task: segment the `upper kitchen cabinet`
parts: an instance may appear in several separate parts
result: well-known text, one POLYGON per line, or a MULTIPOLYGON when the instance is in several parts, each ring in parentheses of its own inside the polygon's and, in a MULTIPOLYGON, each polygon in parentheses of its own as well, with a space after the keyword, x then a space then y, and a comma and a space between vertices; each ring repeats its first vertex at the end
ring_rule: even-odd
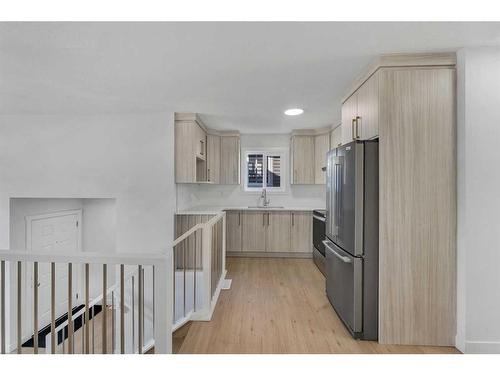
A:
POLYGON ((314 147, 315 143, 314 136, 308 135, 292 135, 291 140, 291 184, 315 184, 315 163, 314 165, 315 157, 314 147))
POLYGON ((322 169, 326 167, 326 155, 330 148, 330 128, 324 128, 320 129, 300 129, 292 131, 290 148, 291 158, 291 184, 326 184, 326 172, 322 169))
POLYGON ((232 131, 218 131, 207 128, 196 113, 175 113, 175 169, 176 183, 202 183, 225 184, 239 184, 240 148, 239 133, 232 131))
POLYGON ((230 185, 240 185, 240 139, 239 135, 222 135, 220 139, 220 183, 230 185))
POLYGON ((348 97, 342 105, 342 120, 341 133, 342 145, 356 140, 366 140, 378 137, 379 94, 379 72, 376 72, 359 87, 352 95, 348 97))
POLYGON ((342 144, 346 144, 351 142, 356 139, 355 127, 355 123, 357 114, 357 96, 355 92, 354 94, 347 99, 342 105, 341 112, 341 122, 342 120, 341 129, 341 140, 342 144))
POLYGON ((323 133, 325 134, 316 135, 314 139, 315 159, 315 167, 314 171, 315 177, 315 184, 326 184, 326 170, 327 154, 330 148, 330 137, 329 133, 323 133))
POLYGON ((342 129, 341 125, 340 125, 331 130, 330 133, 330 149, 333 149, 338 147, 342 145, 342 129))
POLYGON ((207 173, 206 158, 206 129, 197 115, 188 113, 175 113, 175 126, 174 130, 175 134, 175 174, 177 183, 189 183, 206 182, 207 173))
POLYGON ((221 137, 218 135, 208 134, 207 137, 207 181, 216 184, 220 184, 221 151, 221 137))
POLYGON ((379 85, 379 72, 377 72, 367 80, 357 91, 357 104, 356 131, 357 139, 368 140, 377 137, 379 134, 379 85))

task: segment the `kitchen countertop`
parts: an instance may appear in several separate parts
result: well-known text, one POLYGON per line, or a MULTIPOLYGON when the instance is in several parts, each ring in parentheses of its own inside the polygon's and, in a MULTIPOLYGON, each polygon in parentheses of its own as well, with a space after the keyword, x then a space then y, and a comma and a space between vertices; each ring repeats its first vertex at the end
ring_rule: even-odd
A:
POLYGON ((247 206, 238 206, 234 207, 228 206, 223 207, 221 206, 213 207, 215 206, 200 206, 178 211, 177 210, 176 214, 181 215, 214 215, 219 213, 222 211, 311 211, 315 210, 320 209, 324 210, 326 208, 312 207, 292 207, 274 208, 271 204, 271 207, 265 207, 251 208, 247 206))

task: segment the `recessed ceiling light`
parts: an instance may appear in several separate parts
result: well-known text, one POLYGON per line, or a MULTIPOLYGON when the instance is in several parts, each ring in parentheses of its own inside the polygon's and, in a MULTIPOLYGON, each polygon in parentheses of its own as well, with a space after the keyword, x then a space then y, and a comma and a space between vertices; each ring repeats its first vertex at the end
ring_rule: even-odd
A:
POLYGON ((283 113, 286 115, 290 116, 294 116, 301 115, 304 111, 303 109, 299 108, 291 108, 293 109, 288 109, 283 113))

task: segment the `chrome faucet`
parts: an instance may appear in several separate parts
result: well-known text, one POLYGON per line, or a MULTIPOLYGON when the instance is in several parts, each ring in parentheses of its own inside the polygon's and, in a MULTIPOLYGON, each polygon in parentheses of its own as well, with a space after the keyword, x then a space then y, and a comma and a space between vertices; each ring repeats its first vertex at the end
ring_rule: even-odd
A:
POLYGON ((263 206, 266 207, 270 204, 270 198, 267 198, 267 193, 265 188, 263 188, 263 190, 261 194, 261 198, 263 199, 263 206))

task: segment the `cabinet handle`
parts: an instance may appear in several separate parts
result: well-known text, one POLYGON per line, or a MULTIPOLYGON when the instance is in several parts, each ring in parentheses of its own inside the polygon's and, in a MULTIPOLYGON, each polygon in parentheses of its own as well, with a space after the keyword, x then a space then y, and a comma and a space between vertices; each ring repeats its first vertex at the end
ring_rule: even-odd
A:
POLYGON ((355 129, 356 118, 352 118, 352 123, 351 128, 352 138, 353 140, 357 139, 355 138, 355 134, 354 127, 355 129))
POLYGON ((201 143, 200 147, 201 145, 200 155, 204 155, 204 141, 202 140, 200 140, 200 145, 201 143))
POLYGON ((292 211, 292 226, 294 226, 294 214, 292 211))
POLYGON ((267 224, 269 227, 269 215, 271 214, 267 213, 267 224))
POLYGON ((210 168, 207 169, 208 175, 208 176, 207 180, 210 181, 210 168))
POLYGON ((239 212, 238 215, 238 226, 242 225, 241 224, 241 212, 239 212))
POLYGON ((262 225, 265 226, 265 216, 266 216, 264 212, 263 214, 263 218, 262 225))
POLYGON ((356 135, 356 139, 359 139, 360 138, 358 132, 358 128, 359 122, 357 121, 361 119, 361 117, 360 116, 356 116, 356 128, 355 126, 356 130, 355 135, 356 135))

